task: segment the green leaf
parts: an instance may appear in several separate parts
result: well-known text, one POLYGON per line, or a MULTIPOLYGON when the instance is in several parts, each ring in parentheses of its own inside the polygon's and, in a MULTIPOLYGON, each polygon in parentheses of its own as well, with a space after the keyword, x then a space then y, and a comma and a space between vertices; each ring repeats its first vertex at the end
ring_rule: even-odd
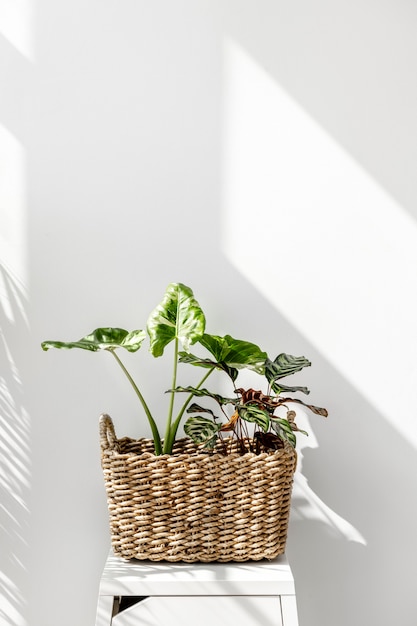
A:
POLYGON ((217 367, 218 364, 216 362, 209 359, 203 359, 197 356, 187 352, 180 351, 178 355, 179 357, 179 362, 204 367, 209 369, 210 368, 217 367))
POLYGON ((213 422, 213 421, 201 416, 192 416, 184 423, 184 430, 187 436, 189 436, 195 443, 199 445, 203 444, 207 447, 213 448, 217 437, 217 435, 221 427, 213 422))
POLYGON ((210 414, 213 418, 214 419, 219 419, 214 413, 212 410, 206 408, 199 405, 195 403, 192 404, 192 405, 188 407, 186 412, 190 414, 193 413, 206 413, 210 414))
POLYGON ((279 393, 280 385, 274 382, 282 378, 293 374, 311 365, 311 362, 304 357, 296 357, 292 355, 281 353, 272 362, 268 357, 265 364, 265 375, 273 390, 277 393, 279 393))
POLYGON ((264 432, 268 431, 270 424, 270 418, 269 413, 265 411, 256 406, 252 405, 247 405, 238 407, 239 417, 249 422, 256 423, 264 432))
POLYGON ((195 388, 191 386, 183 387, 179 386, 172 390, 167 390, 166 394, 167 393, 171 393, 173 390, 175 393, 180 392, 185 392, 193 395, 199 397, 210 397, 214 399, 220 405, 232 404, 236 404, 237 400, 236 398, 227 398, 217 394, 211 392, 205 388, 195 388))
POLYGON ((294 447, 296 446, 296 437, 289 423, 286 419, 282 418, 276 418, 271 420, 271 427, 280 438, 287 441, 294 447))
POLYGON ((192 290, 188 287, 180 283, 171 283, 167 288, 163 300, 154 310, 148 318, 147 329, 150 339, 150 350, 153 356, 157 357, 162 355, 166 346, 175 339, 179 340, 188 353, 190 344, 194 343, 203 335, 205 328, 205 316, 200 306, 194 297, 192 290))
POLYGON ((234 368, 229 367, 226 363, 219 363, 215 361, 208 359, 202 359, 190 353, 180 352, 179 355, 179 362, 186 363, 205 368, 210 369, 214 368, 222 370, 226 372, 234 383, 238 375, 238 370, 234 368))
POLYGON ((47 341, 41 342, 42 349, 46 351, 50 348, 67 349, 79 348, 92 351, 107 350, 112 351, 118 348, 123 348, 130 352, 134 352, 139 349, 146 335, 144 330, 136 330, 129 332, 123 329, 117 328, 103 327, 105 328, 98 328, 88 335, 75 342, 47 341))
POLYGON ((235 339, 229 335, 222 337, 205 333, 198 341, 203 346, 215 357, 217 364, 221 367, 225 364, 230 368, 240 369, 247 368, 261 374, 264 373, 265 363, 268 355, 264 352, 255 344, 246 341, 235 339))
POLYGON ((297 403, 302 405, 306 407, 314 413, 321 416, 326 417, 328 416, 328 411, 324 408, 323 408, 308 404, 298 399, 294 398, 280 398, 280 404, 283 404, 289 402, 297 403))
POLYGON ((275 383, 272 383, 271 387, 275 393, 279 394, 283 392, 288 393, 302 392, 303 393, 307 395, 311 392, 310 391, 307 387, 299 386, 290 386, 284 385, 281 383, 273 382, 275 383))
POLYGON ((202 358, 192 354, 180 353, 179 357, 180 362, 202 367, 207 368, 214 368, 222 370, 226 372, 234 383, 238 375, 238 370, 244 368, 252 370, 258 373, 264 373, 265 363, 268 355, 256 345, 246 341, 235 339, 229 335, 223 337, 205 334, 197 341, 204 347, 214 356, 215 361, 207 358, 202 358))

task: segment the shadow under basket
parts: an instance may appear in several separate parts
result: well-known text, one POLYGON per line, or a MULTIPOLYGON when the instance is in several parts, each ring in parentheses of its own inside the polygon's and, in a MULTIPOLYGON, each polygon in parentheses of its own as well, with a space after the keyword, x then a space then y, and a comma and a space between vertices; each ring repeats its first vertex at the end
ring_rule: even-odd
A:
POLYGON ((100 418, 101 459, 107 495, 113 552, 124 559, 148 559, 152 561, 218 562, 272 559, 285 552, 293 478, 297 460, 296 451, 288 443, 281 449, 256 454, 249 452, 242 455, 236 450, 227 455, 204 451, 188 439, 181 439, 175 443, 172 455, 154 456, 153 441, 148 439, 135 440, 128 438, 117 439, 111 417, 103 414, 100 418))

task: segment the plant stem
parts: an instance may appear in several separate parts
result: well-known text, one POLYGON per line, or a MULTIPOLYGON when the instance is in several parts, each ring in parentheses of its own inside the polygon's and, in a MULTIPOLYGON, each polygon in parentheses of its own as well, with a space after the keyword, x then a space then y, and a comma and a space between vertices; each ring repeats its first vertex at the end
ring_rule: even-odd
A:
POLYGON ((175 338, 174 347, 174 358, 173 373, 171 389, 172 389, 171 394, 168 415, 164 440, 163 453, 166 454, 170 454, 172 450, 172 445, 169 444, 170 439, 171 427, 174 404, 177 373, 178 361, 178 338, 175 338))
POLYGON ((114 357, 129 381, 133 388, 140 401, 148 419, 152 431, 154 442, 155 450, 155 454, 158 455, 162 454, 162 449, 161 440, 157 425, 147 405, 145 400, 136 384, 126 368, 114 350, 109 350, 114 357))
MULTIPOLYGON (((173 445, 180 422, 186 409, 188 405, 191 401, 194 396, 195 395, 191 393, 188 397, 184 403, 177 416, 173 424, 170 423, 169 433, 167 428, 167 434, 164 441, 164 454, 171 454, 173 445)), ((212 367, 208 371, 203 377, 200 381, 196 387, 196 389, 199 389, 213 371, 216 368, 212 367)))

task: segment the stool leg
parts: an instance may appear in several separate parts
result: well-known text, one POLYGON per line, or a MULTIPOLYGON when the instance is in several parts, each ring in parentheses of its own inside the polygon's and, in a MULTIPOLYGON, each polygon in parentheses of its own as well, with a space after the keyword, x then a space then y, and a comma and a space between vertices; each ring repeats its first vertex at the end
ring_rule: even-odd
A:
POLYGON ((95 626, 111 626, 113 613, 114 600, 114 596, 105 596, 99 595, 98 600, 95 626))
POLYGON ((282 614, 283 626, 298 626, 298 618, 296 600, 296 595, 290 595, 286 596, 284 595, 280 597, 281 601, 281 608, 282 614))

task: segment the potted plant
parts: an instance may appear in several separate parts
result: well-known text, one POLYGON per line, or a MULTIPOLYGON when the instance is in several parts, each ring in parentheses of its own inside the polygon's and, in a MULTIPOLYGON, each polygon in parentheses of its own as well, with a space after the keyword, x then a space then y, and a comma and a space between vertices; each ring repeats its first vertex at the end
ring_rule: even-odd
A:
POLYGON ((44 341, 41 348, 80 349, 109 352, 123 372, 138 398, 151 429, 153 439, 117 439, 111 418, 106 414, 100 417, 101 456, 107 493, 113 549, 120 557, 172 561, 222 561, 273 558, 285 550, 293 476, 296 464, 296 431, 294 404, 304 405, 314 413, 325 416, 327 411, 287 394, 310 393, 306 387, 283 385, 282 379, 311 365, 306 358, 281 353, 273 360, 255 344, 226 335, 222 337, 205 332, 205 316, 191 289, 178 282, 168 286, 162 301, 149 315, 146 330, 127 331, 119 328, 99 328, 76 342, 44 341), (164 437, 160 432, 155 419, 141 391, 119 356, 118 349, 137 352, 147 335, 149 339, 149 349, 152 357, 161 357, 171 342, 173 367, 164 437), (214 371, 221 371, 229 382, 232 390, 230 396, 224 396, 204 386, 214 371), (244 389, 236 383, 242 369, 254 371, 264 382, 264 390, 244 389), (202 376, 195 385, 178 385, 179 365, 201 368, 202 376), (186 438, 177 438, 178 429, 183 419, 186 438))

